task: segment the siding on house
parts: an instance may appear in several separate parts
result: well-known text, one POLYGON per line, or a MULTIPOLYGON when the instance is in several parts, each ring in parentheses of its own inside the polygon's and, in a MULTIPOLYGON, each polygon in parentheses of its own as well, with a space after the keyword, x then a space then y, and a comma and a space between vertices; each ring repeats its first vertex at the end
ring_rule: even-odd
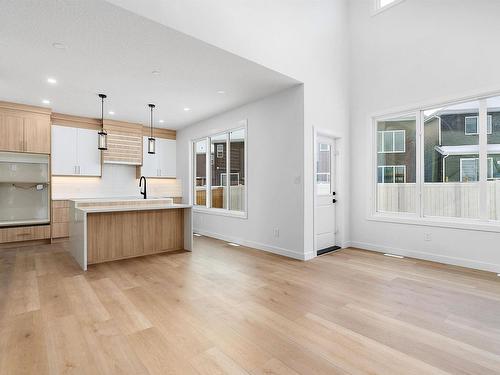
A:
POLYGON ((397 166, 402 165, 406 166, 406 183, 416 183, 415 158, 416 146, 415 141, 416 137, 415 124, 415 120, 408 120, 394 121, 381 121, 377 123, 377 130, 380 131, 401 130, 405 130, 405 152, 391 153, 377 153, 377 166, 397 166))

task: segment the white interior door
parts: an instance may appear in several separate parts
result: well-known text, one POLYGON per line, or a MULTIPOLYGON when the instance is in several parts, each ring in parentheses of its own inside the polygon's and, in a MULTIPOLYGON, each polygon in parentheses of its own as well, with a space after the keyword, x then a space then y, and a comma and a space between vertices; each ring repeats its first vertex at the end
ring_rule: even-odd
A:
POLYGON ((335 139, 322 136, 318 136, 316 141, 315 150, 315 221, 314 225, 315 229, 315 243, 317 252, 336 246, 336 202, 337 198, 335 188, 335 139))

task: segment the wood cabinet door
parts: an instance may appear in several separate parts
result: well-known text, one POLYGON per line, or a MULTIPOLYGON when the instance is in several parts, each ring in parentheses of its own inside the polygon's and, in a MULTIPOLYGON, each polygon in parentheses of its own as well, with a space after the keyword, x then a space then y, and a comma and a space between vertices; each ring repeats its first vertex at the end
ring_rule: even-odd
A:
POLYGON ((23 117, 21 116, 17 116, 5 113, 0 113, 0 151, 14 151, 23 152, 23 134, 24 136, 23 117))
POLYGON ((52 125, 52 140, 51 165, 52 175, 77 175, 77 162, 76 158, 77 150, 76 152, 77 144, 77 129, 71 127, 52 125))
POLYGON ((34 115, 24 118, 24 151, 26 152, 50 154, 50 146, 51 148, 50 140, 51 136, 50 121, 50 116, 42 115, 34 115))

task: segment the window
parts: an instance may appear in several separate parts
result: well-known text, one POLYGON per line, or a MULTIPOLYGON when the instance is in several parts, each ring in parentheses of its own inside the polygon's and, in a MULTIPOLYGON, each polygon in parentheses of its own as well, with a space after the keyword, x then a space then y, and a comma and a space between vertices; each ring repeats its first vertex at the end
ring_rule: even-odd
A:
POLYGON ((403 1, 404 0, 374 0, 375 4, 375 12, 381 11, 386 9, 403 1))
MULTIPOLYGON (((460 178, 461 182, 467 182, 472 181, 474 182, 479 181, 479 158, 460 158, 460 178)), ((487 180, 493 179, 493 158, 487 158, 487 180)))
POLYGON ((195 206, 216 211, 222 213, 233 214, 240 216, 246 212, 246 127, 217 134, 198 140, 193 141, 193 163, 194 167, 193 182, 193 201, 195 206))
POLYGON ((376 172, 376 208, 377 212, 387 213, 391 212, 400 213, 415 213, 416 207, 416 182, 415 178, 416 162, 416 115, 410 115, 408 116, 398 116, 376 121, 376 147, 377 151, 376 172))
POLYGON ((318 195, 330 195, 332 192, 331 180, 332 148, 331 144, 327 143, 323 143, 320 139, 319 141, 319 151, 317 155, 316 168, 316 187, 318 195))
POLYGON ((193 160, 194 180, 193 182, 194 188, 193 196, 194 194, 193 203, 195 205, 202 206, 206 206, 207 177, 207 168, 206 164, 207 156, 207 138, 199 141, 193 142, 193 160))
MULTIPOLYGON (((466 116, 465 119, 465 134, 468 135, 478 135, 478 116, 466 116)), ((492 116, 488 114, 487 133, 488 134, 492 134, 492 116)))
POLYGON ((405 130, 391 130, 387 131, 378 131, 378 146, 379 153, 394 153, 405 152, 405 130))
POLYGON ((378 166, 378 183, 406 183, 406 166, 402 165, 403 166, 378 166))
POLYGON ((495 97, 480 97, 476 100, 437 105, 433 108, 423 108, 398 116, 387 116, 375 118, 373 124, 373 146, 374 150, 372 204, 373 219, 379 220, 477 229, 500 232, 500 96, 495 97), (395 132, 405 130, 405 153, 395 152, 400 149, 401 140, 395 132))

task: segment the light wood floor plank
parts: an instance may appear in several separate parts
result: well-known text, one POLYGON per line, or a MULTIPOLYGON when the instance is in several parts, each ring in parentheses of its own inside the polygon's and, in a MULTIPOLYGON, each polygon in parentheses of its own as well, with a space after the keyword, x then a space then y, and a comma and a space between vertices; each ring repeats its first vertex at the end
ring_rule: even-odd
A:
POLYGON ((234 248, 221 241, 203 237, 195 239, 194 251, 156 255, 91 266, 88 272, 82 272, 67 251, 67 242, 1 250, 0 255, 0 374, 128 374, 141 375, 164 374, 341 375, 500 374, 500 278, 490 273, 410 259, 397 259, 355 249, 348 249, 303 262, 243 247, 234 248))

